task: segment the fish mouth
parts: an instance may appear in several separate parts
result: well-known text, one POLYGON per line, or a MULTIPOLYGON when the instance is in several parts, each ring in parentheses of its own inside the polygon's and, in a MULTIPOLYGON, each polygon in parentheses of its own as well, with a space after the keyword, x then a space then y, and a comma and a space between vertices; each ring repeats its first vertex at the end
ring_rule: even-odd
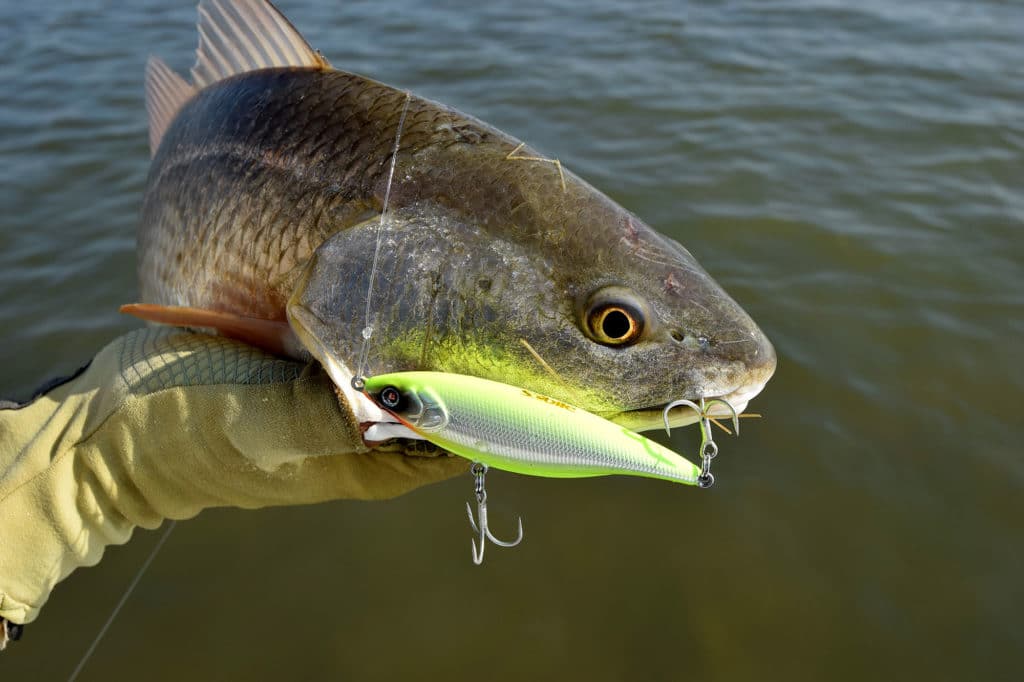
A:
MULTIPOLYGON (((601 415, 607 419, 632 431, 639 432, 665 428, 664 405, 601 415)), ((718 395, 704 396, 705 400, 721 400, 731 405, 738 415, 746 409, 750 401, 762 391, 767 384, 768 378, 762 381, 746 384, 724 394, 718 395)), ((668 421, 671 428, 686 426, 695 423, 700 419, 698 413, 692 409, 674 409, 669 413, 668 421)), ((708 414, 713 417, 732 417, 732 412, 719 402, 709 406, 708 414)), ((698 403, 700 396, 689 398, 698 403)))
MULTIPOLYGON (((348 371, 341 373, 328 370, 335 381, 347 379, 343 385, 348 390, 343 390, 364 430, 363 437, 365 442, 370 445, 393 439, 422 440, 423 436, 414 432, 391 414, 382 410, 364 394, 354 391, 350 386, 351 375, 348 371)), ((611 421, 634 432, 648 431, 665 428, 664 410, 663 406, 600 415, 611 421)), ((706 397, 706 400, 722 400, 732 406, 737 415, 743 413, 750 401, 762 391, 767 383, 767 379, 759 383, 745 385, 723 395, 706 397)), ((692 409, 674 409, 669 415, 668 423, 671 428, 687 426, 699 421, 699 415, 692 409)), ((713 417, 732 418, 732 412, 721 403, 714 403, 708 407, 708 414, 713 417)))
MULTIPOLYGON (((354 371, 335 356, 313 331, 323 322, 303 306, 290 304, 287 309, 289 323, 304 347, 319 361, 349 405, 355 419, 362 426, 364 442, 368 445, 394 439, 422 440, 423 436, 416 433, 352 385, 354 371)), ((597 413, 602 417, 634 432, 665 428, 664 405, 613 413, 597 413)), ((770 370, 756 380, 722 394, 703 397, 708 400, 713 399, 725 401, 739 414, 745 410, 749 402, 764 389, 774 370, 774 363, 770 370)), ((680 427, 696 423, 700 416, 692 409, 674 409, 669 414, 669 427, 680 427)), ((716 402, 709 407, 708 414, 714 417, 731 417, 733 413, 724 405, 716 402)), ((701 396, 689 396, 696 403, 701 396)))

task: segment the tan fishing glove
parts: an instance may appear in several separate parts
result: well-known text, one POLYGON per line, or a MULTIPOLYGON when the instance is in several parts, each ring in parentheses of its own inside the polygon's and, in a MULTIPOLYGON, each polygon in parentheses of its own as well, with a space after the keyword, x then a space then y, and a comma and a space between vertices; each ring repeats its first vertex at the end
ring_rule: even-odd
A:
POLYGON ((0 411, 0 619, 0 644, 21 631, 16 625, 34 621, 53 587, 79 566, 97 564, 107 545, 127 542, 135 526, 153 529, 165 519, 187 519, 212 506, 258 507, 310 503, 333 499, 383 499, 467 471, 465 460, 428 452, 370 450, 363 441, 357 419, 319 367, 282 360, 228 339, 164 328, 139 330, 121 337, 102 350, 82 373, 21 407, 6 404, 0 411))

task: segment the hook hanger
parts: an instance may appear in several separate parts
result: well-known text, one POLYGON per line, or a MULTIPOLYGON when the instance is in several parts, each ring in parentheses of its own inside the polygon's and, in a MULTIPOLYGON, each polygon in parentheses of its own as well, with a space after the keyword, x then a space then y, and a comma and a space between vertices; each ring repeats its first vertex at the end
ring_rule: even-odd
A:
POLYGON ((475 479, 475 494, 477 501, 477 519, 474 519, 470 503, 466 503, 467 514, 473 530, 479 537, 479 546, 471 539, 473 561, 477 565, 482 564, 486 541, 489 540, 500 547, 513 547, 519 544, 523 538, 523 529, 521 516, 518 520, 518 535, 514 541, 503 541, 496 538, 489 529, 487 511, 487 495, 485 487, 485 476, 488 470, 488 466, 480 462, 474 462, 470 470, 475 479))

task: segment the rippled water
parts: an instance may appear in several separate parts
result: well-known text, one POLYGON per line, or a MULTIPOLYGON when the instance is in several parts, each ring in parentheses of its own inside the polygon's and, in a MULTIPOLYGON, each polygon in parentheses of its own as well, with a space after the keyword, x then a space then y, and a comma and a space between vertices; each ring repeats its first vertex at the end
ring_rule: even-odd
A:
MULTIPOLYGON (((179 526, 86 670, 83 679, 221 679, 225 678, 458 679, 1011 679, 1022 670, 1024 586, 1022 427, 1024 308, 1024 91, 1023 8, 1014 2, 843 2, 784 0, 773 2, 449 2, 439 9, 411 0, 336 3, 281 0, 289 17, 334 64, 436 98, 493 123, 559 159, 657 228, 683 242, 764 328, 779 349, 779 373, 752 406, 767 416, 723 447, 710 493, 634 479, 546 480, 499 474, 489 480, 496 526, 503 528, 521 511, 528 536, 519 549, 492 553, 482 569, 471 566, 462 502, 472 493, 468 476, 383 504, 340 503, 254 512, 215 509, 179 526)), ((0 312, 0 395, 24 394, 48 376, 72 369, 133 322, 117 316, 116 305, 135 299, 134 227, 149 157, 141 92, 144 58, 154 51, 183 71, 192 63, 194 9, 185 3, 78 1, 0 5, 0 312)), ((157 537, 145 532, 61 585, 23 641, 0 657, 5 680, 66 677, 157 537)), ((693 448, 693 434, 679 433, 677 447, 693 448)))

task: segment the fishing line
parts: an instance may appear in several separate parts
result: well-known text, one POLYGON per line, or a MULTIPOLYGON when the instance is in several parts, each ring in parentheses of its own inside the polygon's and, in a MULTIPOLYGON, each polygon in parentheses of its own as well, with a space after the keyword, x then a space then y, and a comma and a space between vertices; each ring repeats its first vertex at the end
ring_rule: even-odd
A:
MULTIPOLYGON (((357 361, 356 371, 351 381, 351 386, 359 392, 365 389, 367 377, 369 343, 374 331, 371 319, 374 288, 379 264, 384 225, 387 215, 391 191, 403 129, 411 98, 410 92, 406 91, 404 103, 396 132, 391 158, 382 210, 376 233, 376 242, 369 277, 363 328, 361 333, 362 341, 357 361)), ((479 535, 479 548, 472 542, 474 564, 482 564, 485 541, 489 539, 492 543, 505 547, 511 547, 519 544, 523 537, 522 521, 519 519, 518 536, 514 541, 503 541, 496 538, 489 529, 488 522, 484 476, 487 470, 487 465, 475 461, 470 469, 475 478, 475 489, 478 506, 479 523, 474 519, 471 508, 467 502, 467 511, 471 525, 479 535)), ((557 376, 554 372, 525 339, 520 339, 541 364, 557 376)), ((557 159, 554 163, 561 174, 561 167, 557 159)))
POLYGON ((361 391, 365 385, 365 374, 367 369, 369 342, 374 330, 371 322, 372 308, 372 301, 382 242, 383 230, 389 204, 391 190, 402 133, 411 98, 410 92, 406 90, 404 103, 397 129, 391 159, 382 211, 376 234, 376 243, 370 273, 362 334, 362 342, 357 361, 357 368, 352 380, 352 387, 361 391))
MULTIPOLYGON (((411 99, 411 93, 406 90, 404 103, 397 129, 391 158, 381 216, 377 227, 375 248, 370 272, 362 336, 363 341, 358 358, 357 371, 352 380, 353 387, 360 391, 364 387, 370 338, 374 331, 371 323, 373 290, 380 259, 384 223, 387 217, 391 191, 403 129, 411 99)), ((170 521, 166 529, 129 585, 69 678, 69 682, 75 681, 111 625, 175 527, 176 521, 170 521)))
POLYGON ((162 547, 176 525, 176 521, 171 520, 166 529, 133 579, 117 604, 76 667, 69 677, 67 682, 74 682, 95 650, 119 612, 162 547))

